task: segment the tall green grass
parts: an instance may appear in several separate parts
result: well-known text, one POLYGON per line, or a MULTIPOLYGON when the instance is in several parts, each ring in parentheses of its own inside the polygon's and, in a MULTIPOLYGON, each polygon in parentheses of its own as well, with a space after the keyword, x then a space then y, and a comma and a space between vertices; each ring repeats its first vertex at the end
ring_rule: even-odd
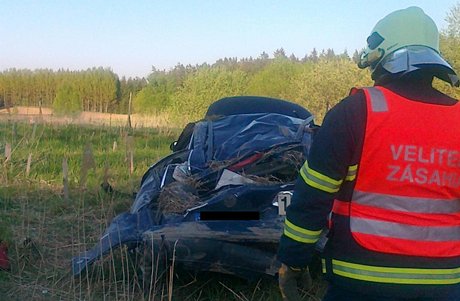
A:
POLYGON ((0 154, 3 154, 7 143, 11 145, 12 153, 12 161, 4 165, 3 180, 12 180, 6 183, 10 184, 22 180, 27 180, 33 182, 46 182, 52 185, 60 185, 62 178, 62 162, 65 157, 68 161, 71 185, 79 185, 84 150, 87 145, 91 148, 95 162, 95 166, 89 170, 87 185, 92 188, 100 178, 105 166, 108 165, 114 182, 119 184, 128 183, 129 178, 137 178, 141 176, 145 168, 169 152, 169 145, 177 134, 178 130, 162 129, 140 129, 130 130, 120 127, 116 128, 67 125, 67 126, 5 122, 0 122, 0 154), (128 152, 131 148, 134 152, 135 168, 132 176, 129 172, 128 152), (29 154, 33 155, 29 177, 25 178, 26 166, 29 154))
MULTIPOLYGON (((161 283, 148 293, 144 291, 145 284, 138 267, 143 258, 122 248, 115 250, 79 277, 73 278, 70 271, 70 259, 79 253, 92 247, 114 216, 129 209, 132 202, 132 195, 137 189, 142 176, 149 166, 170 152, 169 145, 179 134, 179 129, 128 129, 121 127, 86 127, 71 125, 62 126, 0 121, 0 240, 7 241, 11 262, 11 272, 0 271, 0 300, 217 300, 274 301, 281 300, 276 284, 273 279, 251 283, 231 277, 206 273, 197 275, 178 270, 173 266, 167 273, 167 281, 161 283), (68 198, 64 193, 63 159, 68 163, 68 198), (118 193, 106 194, 99 185, 107 180, 118 193), (11 146, 11 157, 7 162, 4 155, 7 144, 11 146), (31 164, 28 170, 29 155, 31 164), (131 168, 130 157, 134 163, 131 168)), ((313 290, 321 292, 323 287, 320 282, 313 290)), ((319 300, 313 295, 310 300, 319 300)))

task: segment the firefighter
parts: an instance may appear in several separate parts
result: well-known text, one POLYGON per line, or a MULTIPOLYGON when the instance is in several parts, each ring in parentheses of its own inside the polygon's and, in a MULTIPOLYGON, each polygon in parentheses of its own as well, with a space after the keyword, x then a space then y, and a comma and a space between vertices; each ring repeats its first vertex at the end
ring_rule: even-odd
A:
POLYGON ((434 77, 458 87, 459 80, 453 68, 439 55, 439 32, 433 20, 419 7, 410 7, 389 14, 377 23, 367 40, 367 48, 360 57, 359 68, 370 68, 374 87, 355 89, 327 114, 321 127, 315 138, 307 160, 302 167, 285 220, 284 232, 281 238, 278 257, 282 264, 279 273, 279 285, 284 300, 301 300, 296 287, 297 281, 305 276, 321 235, 328 230, 326 245, 321 255, 322 268, 329 285, 323 300, 374 300, 460 300, 460 126, 460 103, 432 87, 434 77))

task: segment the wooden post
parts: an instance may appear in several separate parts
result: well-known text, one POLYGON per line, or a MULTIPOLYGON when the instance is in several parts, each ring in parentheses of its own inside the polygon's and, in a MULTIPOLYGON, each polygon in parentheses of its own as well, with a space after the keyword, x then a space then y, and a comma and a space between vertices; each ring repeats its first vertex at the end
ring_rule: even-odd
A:
POLYGON ((130 92, 129 96, 128 113, 128 128, 130 129, 132 128, 131 119, 131 113, 132 97, 132 92, 130 92))
POLYGON ((132 175, 134 171, 133 155, 133 151, 131 151, 130 154, 130 174, 132 175))
POLYGON ((43 120, 42 103, 42 99, 40 99, 39 102, 39 114, 38 121, 41 123, 43 120))
POLYGON ((29 177, 31 165, 32 157, 32 153, 29 153, 29 154, 26 167, 26 177, 29 177))
POLYGON ((11 155, 12 151, 11 149, 11 145, 10 143, 6 143, 5 148, 5 162, 9 162, 11 159, 11 155))

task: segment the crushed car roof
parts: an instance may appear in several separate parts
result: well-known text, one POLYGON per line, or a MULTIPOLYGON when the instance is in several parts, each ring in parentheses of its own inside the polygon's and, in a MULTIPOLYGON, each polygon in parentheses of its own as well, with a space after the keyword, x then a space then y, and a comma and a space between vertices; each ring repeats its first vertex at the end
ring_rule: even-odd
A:
POLYGON ((295 104, 280 99, 247 96, 221 99, 210 106, 204 119, 190 124, 186 127, 176 143, 172 145, 173 152, 150 167, 143 176, 138 192, 130 210, 114 218, 95 246, 72 259, 73 274, 77 275, 92 263, 123 243, 132 249, 143 243, 162 245, 165 252, 170 252, 173 244, 175 249, 175 261, 195 270, 207 270, 233 274, 248 278, 260 274, 274 275, 277 264, 275 254, 284 218, 280 209, 282 199, 286 198, 292 190, 300 167, 306 159, 315 128, 312 115, 305 109, 295 104))

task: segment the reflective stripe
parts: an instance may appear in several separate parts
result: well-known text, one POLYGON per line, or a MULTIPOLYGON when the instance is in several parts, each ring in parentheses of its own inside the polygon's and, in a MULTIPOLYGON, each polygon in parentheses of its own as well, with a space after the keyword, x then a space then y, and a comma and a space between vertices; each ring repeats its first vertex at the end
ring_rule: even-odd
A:
POLYGON ((386 99, 382 91, 374 87, 367 87, 369 88, 364 88, 369 94, 370 99, 371 109, 374 112, 386 112, 388 111, 388 107, 386 99))
POLYGON ((384 194, 372 193, 367 193, 355 190, 353 193, 353 202, 361 205, 372 206, 378 208, 386 209, 404 212, 439 214, 454 214, 460 212, 460 199, 446 200, 448 199, 433 199, 417 197, 397 196, 393 196, 384 194))
POLYGON ((326 262, 324 258, 321 259, 322 269, 322 273, 324 273, 324 275, 327 271, 326 266, 326 262))
POLYGON ((300 170, 300 174, 303 179, 305 183, 313 187, 326 192, 333 193, 338 191, 343 180, 336 180, 322 174, 308 167, 308 162, 306 161, 300 170))
POLYGON ((357 164, 355 165, 349 166, 347 175, 345 180, 349 181, 353 181, 356 177, 358 164, 357 166, 357 164))
POLYGON ((342 276, 355 279, 373 282, 403 284, 453 284, 460 283, 460 268, 436 269, 403 268, 373 266, 351 263, 333 259, 332 264, 333 273, 342 276))
POLYGON ((295 225, 286 219, 285 220, 284 235, 296 241, 304 243, 315 243, 320 237, 322 230, 310 231, 312 230, 305 229, 295 225))
POLYGON ((359 233, 368 234, 393 238, 421 241, 433 241, 431 242, 440 241, 438 242, 447 241, 460 241, 460 226, 440 226, 442 227, 434 226, 427 227, 425 226, 416 226, 370 219, 351 217, 350 220, 350 227, 353 233, 359 233))

